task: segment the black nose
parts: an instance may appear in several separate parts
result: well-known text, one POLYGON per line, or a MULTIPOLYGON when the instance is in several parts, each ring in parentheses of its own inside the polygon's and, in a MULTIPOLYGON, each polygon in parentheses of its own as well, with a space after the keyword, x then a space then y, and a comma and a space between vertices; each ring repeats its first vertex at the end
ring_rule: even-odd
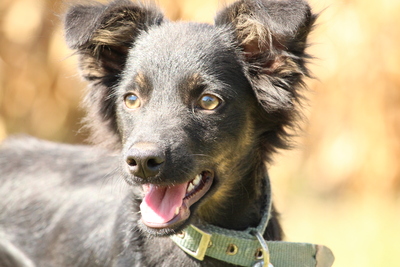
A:
POLYGON ((126 162, 128 166, 130 172, 134 175, 139 177, 144 178, 152 177, 157 175, 164 164, 165 160, 165 155, 162 149, 155 145, 146 143, 140 143, 133 146, 128 152, 126 158, 126 162))

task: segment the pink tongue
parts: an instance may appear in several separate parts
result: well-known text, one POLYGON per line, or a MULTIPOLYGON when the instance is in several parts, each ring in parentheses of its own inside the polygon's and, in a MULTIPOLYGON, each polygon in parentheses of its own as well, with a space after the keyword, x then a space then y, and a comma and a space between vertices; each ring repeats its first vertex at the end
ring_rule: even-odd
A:
POLYGON ((187 183, 183 184, 169 187, 159 187, 152 185, 145 185, 144 188, 146 194, 140 206, 141 214, 144 221, 148 223, 159 224, 167 223, 175 217, 175 212, 177 208, 181 207, 183 203, 183 199, 185 196, 187 187, 187 183))

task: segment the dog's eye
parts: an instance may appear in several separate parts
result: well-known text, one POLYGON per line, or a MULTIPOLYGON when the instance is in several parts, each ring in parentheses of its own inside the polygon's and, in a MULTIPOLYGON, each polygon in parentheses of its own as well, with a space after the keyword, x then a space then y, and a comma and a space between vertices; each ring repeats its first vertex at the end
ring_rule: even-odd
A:
POLYGON ((205 94, 200 98, 199 103, 200 107, 206 110, 213 110, 217 108, 220 104, 220 102, 221 102, 219 98, 213 95, 207 94, 205 94))
POLYGON ((141 104, 140 100, 138 96, 132 93, 128 93, 124 98, 124 101, 127 108, 130 109, 135 109, 139 108, 141 104))

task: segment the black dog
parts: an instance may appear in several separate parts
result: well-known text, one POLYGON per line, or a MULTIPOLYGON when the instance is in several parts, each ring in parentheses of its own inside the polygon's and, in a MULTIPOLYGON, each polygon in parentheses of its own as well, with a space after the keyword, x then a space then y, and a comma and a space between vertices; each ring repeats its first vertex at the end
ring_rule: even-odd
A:
MULTIPOLYGON (((3 143, 0 158, 0 266, 29 266, 234 266, 207 256, 203 262, 188 255, 166 236, 176 234, 190 224, 199 227, 205 224, 241 231, 260 224, 267 197, 265 193, 267 171, 264 163, 270 161, 273 151, 288 146, 288 129, 294 126, 303 84, 302 79, 309 74, 305 66, 307 38, 315 19, 307 3, 301 0, 241 0, 227 7, 216 16, 215 25, 167 21, 156 8, 120 0, 105 4, 74 5, 65 16, 66 42, 79 55, 81 75, 91 84, 85 102, 88 109, 87 124, 93 132, 93 140, 104 148, 63 145, 26 138, 12 138, 3 143), (130 185, 118 186, 124 180, 130 185)), ((276 214, 274 210, 264 235, 266 240, 281 240, 282 235, 276 214)))

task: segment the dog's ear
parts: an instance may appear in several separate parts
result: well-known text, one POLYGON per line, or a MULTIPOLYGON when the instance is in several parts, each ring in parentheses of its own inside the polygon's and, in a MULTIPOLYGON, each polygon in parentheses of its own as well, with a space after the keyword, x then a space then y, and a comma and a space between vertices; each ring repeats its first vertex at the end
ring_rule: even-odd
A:
POLYGON ((127 56, 128 50, 132 45, 136 37, 143 31, 154 25, 162 24, 163 16, 158 10, 135 4, 128 0, 117 0, 106 4, 94 3, 87 5, 77 5, 72 7, 67 13, 65 17, 65 28, 67 44, 72 49, 76 50, 80 56, 80 67, 84 78, 90 81, 99 81, 105 83, 113 83, 124 67, 127 56))
POLYGON ((83 77, 90 82, 92 88, 86 96, 84 103, 89 110, 85 122, 86 126, 91 130, 91 138, 94 143, 100 143, 106 146, 114 147, 119 141, 115 112, 115 86, 119 81, 127 59, 129 50, 133 45, 137 37, 143 32, 156 25, 160 25, 164 19, 162 13, 152 7, 143 5, 126 0, 116 0, 107 4, 93 3, 72 6, 66 14, 64 21, 67 45, 79 55, 79 66, 83 77))
POLYGON ((215 22, 217 26, 225 25, 233 28, 236 39, 242 50, 246 64, 248 77, 262 106, 268 111, 282 108, 287 109, 292 107, 293 101, 297 96, 297 87, 307 72, 304 64, 307 57, 304 51, 306 47, 306 39, 316 18, 311 12, 310 8, 304 0, 242 0, 232 4, 217 15, 215 22))
POLYGON ((274 143, 268 150, 274 150, 274 147, 285 147, 287 136, 285 126, 293 126, 295 117, 298 113, 296 104, 301 97, 299 92, 303 84, 303 78, 309 75, 305 65, 308 56, 305 52, 307 37, 316 19, 307 3, 302 0, 240 0, 227 7, 218 14, 215 20, 216 26, 228 27, 232 30, 237 44, 242 52, 246 75, 252 86, 258 101, 264 110, 264 117, 274 126, 268 132, 270 142, 274 143))

